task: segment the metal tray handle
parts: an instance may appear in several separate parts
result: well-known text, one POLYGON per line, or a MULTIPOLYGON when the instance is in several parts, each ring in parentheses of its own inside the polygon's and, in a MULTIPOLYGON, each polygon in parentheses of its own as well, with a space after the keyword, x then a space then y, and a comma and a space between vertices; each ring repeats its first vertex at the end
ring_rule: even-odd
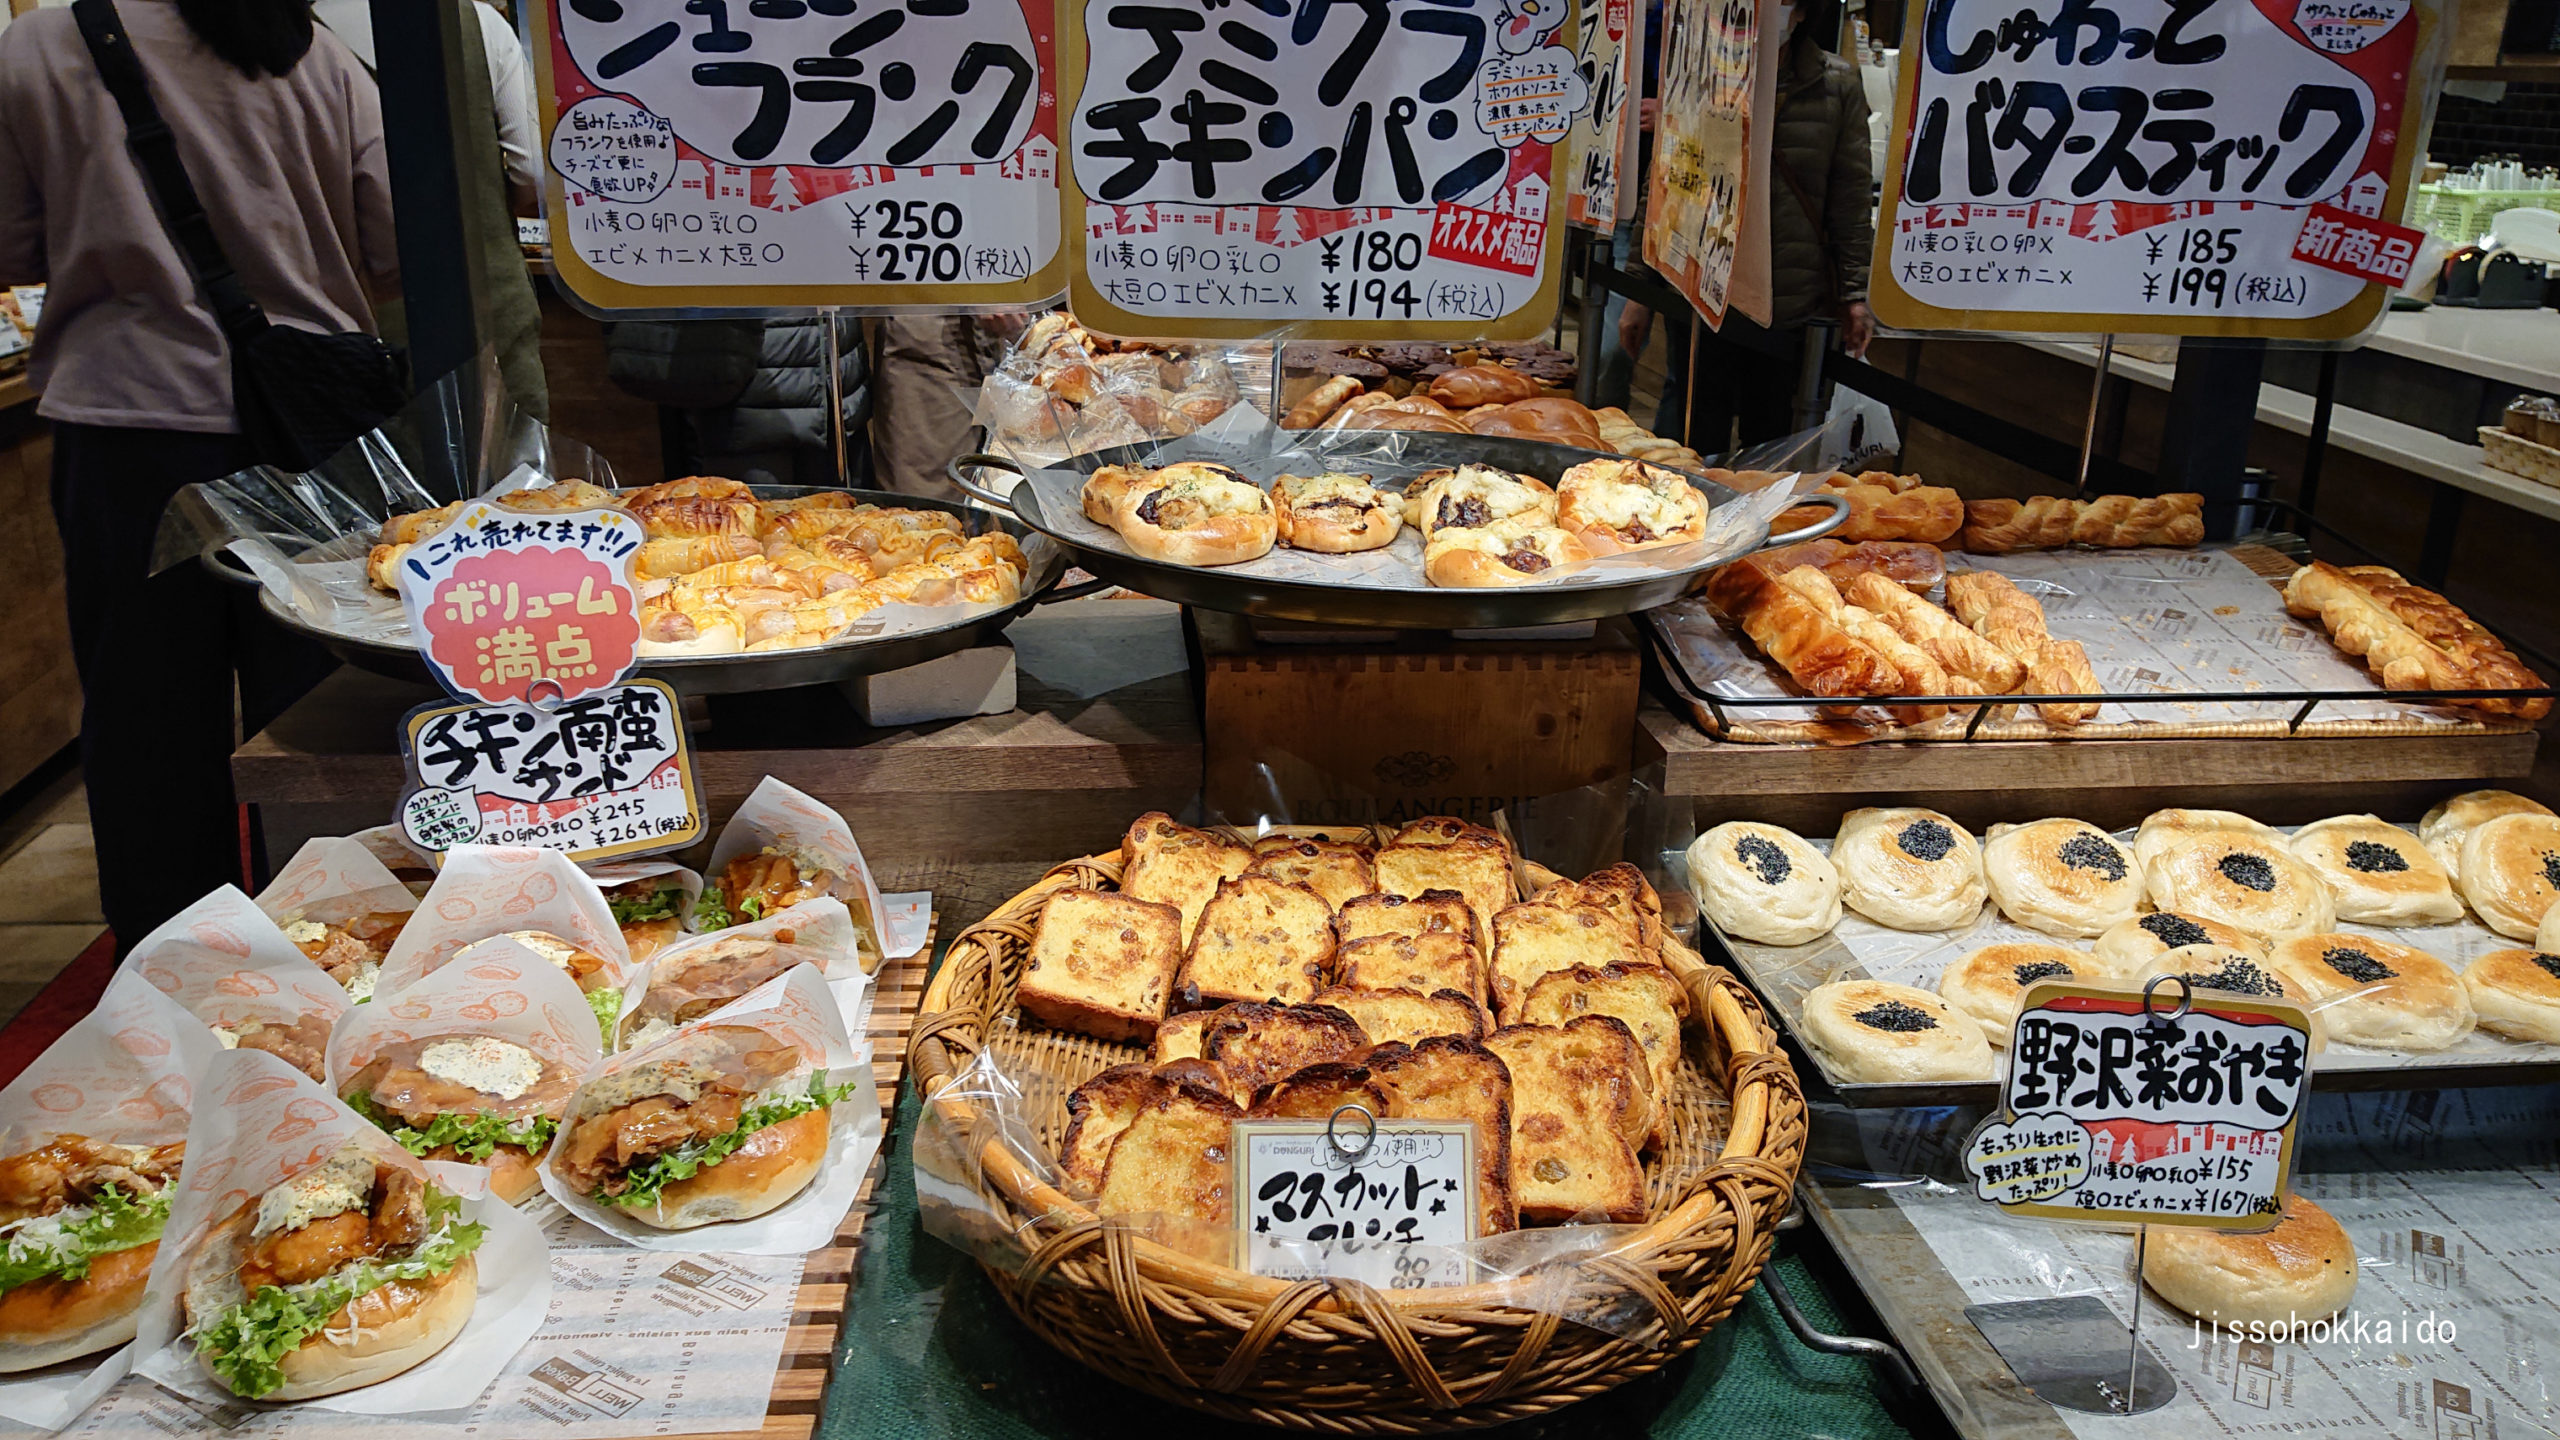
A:
POLYGON ((1796 497, 1796 502, 1790 509, 1805 505, 1823 506, 1833 511, 1830 516, 1803 529, 1782 534, 1772 533, 1751 553, 1806 542, 1826 535, 1843 524, 1850 515, 1852 507, 1846 497, 1835 493, 1817 492, 1796 497))
POLYGON ((1007 471, 1019 477, 1025 473, 1019 464, 1005 457, 981 452, 961 455, 946 463, 946 474, 953 484, 976 501, 1007 514, 1016 514, 1008 497, 989 489, 970 478, 967 472, 981 468, 992 468, 1007 471))
MULTIPOLYGON (((1798 1341, 1818 1353, 1864 1359, 1882 1369, 1891 1380, 1909 1393, 1924 1392, 1919 1376, 1903 1352, 1892 1343, 1861 1337, 1832 1335, 1817 1328, 1794 1299, 1773 1256, 1760 1272, 1759 1282, 1798 1341)), ((1800 1201, 1776 1227, 1782 1232, 1802 1226, 1804 1213, 1800 1201)))

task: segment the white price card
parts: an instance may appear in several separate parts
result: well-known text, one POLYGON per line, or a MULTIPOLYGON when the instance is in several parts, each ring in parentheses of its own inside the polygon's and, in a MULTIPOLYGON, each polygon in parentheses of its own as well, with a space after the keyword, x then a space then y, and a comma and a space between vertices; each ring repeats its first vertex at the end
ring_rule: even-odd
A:
POLYGON ((2183 982, 2172 979, 2147 997, 2122 990, 2044 981, 2029 987, 2013 1029, 2001 1109, 1973 1133, 1963 1157, 1977 1197, 2016 1215, 2125 1224, 2164 1224, 2238 1231, 2264 1230, 2275 1223, 2292 1162, 2295 1125, 2308 1087, 2312 1036, 2305 1012, 2285 1001, 2197 987, 2178 997, 2183 982))
POLYGON ((703 818, 678 700, 664 683, 643 679, 550 706, 521 702, 423 706, 408 715, 400 733, 409 782, 397 814, 402 833, 415 847, 439 854, 465 843, 563 850, 582 862, 681 848, 702 836, 703 818))
POLYGON ((1466 1283, 1466 1261, 1458 1248, 1476 1237, 1475 1127, 1467 1122, 1373 1119, 1355 1106, 1332 1121, 1244 1121, 1233 1126, 1239 1247, 1249 1273, 1280 1279, 1351 1278, 1385 1289, 1412 1289, 1466 1283))

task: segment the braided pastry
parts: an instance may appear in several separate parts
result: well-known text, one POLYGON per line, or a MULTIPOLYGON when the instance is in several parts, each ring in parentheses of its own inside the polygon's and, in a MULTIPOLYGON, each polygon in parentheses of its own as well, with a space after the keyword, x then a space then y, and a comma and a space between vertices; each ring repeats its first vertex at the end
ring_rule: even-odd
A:
MULTIPOLYGON (((2362 657, 2386 689, 2493 689, 2538 687, 2542 680, 2488 632, 2440 595, 2409 583, 2396 572, 2381 566, 2338 567, 2316 560, 2296 573, 2284 589, 2287 610, 2298 617, 2317 618, 2341 650, 2362 657)), ((2537 721, 2551 712, 2551 699, 2448 701, 2498 715, 2537 721)))
POLYGON ((2191 546, 2202 540, 2201 495, 2187 493, 2153 497, 2113 495, 2084 500, 2045 496, 1970 501, 1965 504, 1964 548, 1975 553, 1994 554, 2061 548, 2070 545, 2110 548, 2145 546, 2191 546))

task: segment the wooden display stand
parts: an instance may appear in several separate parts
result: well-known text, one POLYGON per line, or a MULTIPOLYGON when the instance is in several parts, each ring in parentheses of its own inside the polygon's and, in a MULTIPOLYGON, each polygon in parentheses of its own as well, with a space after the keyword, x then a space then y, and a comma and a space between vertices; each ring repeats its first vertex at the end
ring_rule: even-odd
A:
POLYGON ((1563 640, 1457 640, 1442 632, 1378 632, 1326 643, 1274 642, 1286 629, 1228 614, 1191 613, 1200 655, 1206 802, 1212 816, 1241 824, 1264 818, 1316 824, 1398 821, 1438 813, 1485 822, 1498 810, 1627 772, 1641 687, 1641 657, 1630 622, 1604 621, 1590 638, 1563 640))

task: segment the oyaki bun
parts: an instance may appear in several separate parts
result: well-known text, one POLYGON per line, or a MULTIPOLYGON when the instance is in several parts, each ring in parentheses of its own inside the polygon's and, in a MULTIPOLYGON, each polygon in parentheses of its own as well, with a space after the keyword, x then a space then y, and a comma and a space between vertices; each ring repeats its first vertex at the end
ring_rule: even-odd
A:
POLYGON ((2253 835, 2282 842, 2282 833, 2248 816, 2225 810, 2172 808, 2151 812, 2137 829, 2133 845, 2138 864, 2146 869, 2155 856, 2191 837, 2214 833, 2233 833, 2253 835))
POLYGON ((1841 916, 1841 880, 1829 860, 1799 836, 1781 827, 1739 820, 1718 825, 1694 842, 1687 853, 1687 864, 1701 909, 1723 934, 1761 944, 1787 946, 1806 944, 1831 930, 1841 916))
POLYGON ((2444 1050, 2471 1033, 2477 1023, 2462 978, 2438 958, 2408 946, 2359 935, 2333 933, 2302 937, 2277 944, 2270 952, 2268 963, 2316 1014, 2329 1038, 2340 1043, 2422 1053, 2444 1050))
POLYGON ((2323 880, 2334 896, 2336 917, 2341 921, 2396 927, 2449 924, 2461 920, 2464 908, 2446 871, 2415 834, 2368 814, 2336 817, 2301 827, 2287 842, 2291 852, 2323 880))
MULTIPOLYGON (((2187 981, 2193 1000, 2206 1004, 2212 996, 2193 992, 2217 992, 2247 998, 2288 1000, 2303 1008, 2310 1025, 2311 1047, 2315 1053, 2325 1048, 2326 1027, 2314 999, 2297 983, 2291 983, 2254 948, 2242 949, 2201 943, 2164 951, 2140 963, 2120 982, 2129 988, 2140 988, 2158 976, 2174 976, 2187 981)), ((2156 993, 2158 1005, 2173 1006, 2177 996, 2175 986, 2164 986, 2156 993)))
POLYGON ((2177 911, 2164 909, 2146 912, 2111 927, 2094 945, 2094 952, 2123 973, 2130 973, 2149 960, 2169 950, 2206 945, 2232 950, 2263 959, 2264 945, 2257 939, 2221 922, 2177 911))
POLYGON ((1997 1073, 1995 1056, 1977 1020, 1954 1009, 1939 997, 1910 986, 1872 979, 1829 982, 1808 993, 1803 1004, 1803 1037, 1830 1070, 1852 1083, 1960 1082, 1992 1079, 1997 1073))
MULTIPOLYGON (((476 1257, 466 1255, 442 1274, 425 1279, 393 1281, 344 1306, 325 1327, 277 1362, 285 1377, 285 1385, 258 1398, 269 1401, 293 1401, 340 1393, 380 1382, 409 1371, 436 1355, 463 1331, 478 1299, 476 1257)), ((253 1202, 214 1230, 190 1260, 184 1302, 190 1327, 240 1302, 239 1267, 247 1259, 257 1204, 253 1202)))
POLYGON ((760 1129, 725 1159, 690 1178, 665 1185, 658 1206, 638 1206, 622 1211, 641 1223, 670 1231, 759 1217, 794 1199, 815 1179, 824 1162, 830 1138, 830 1111, 820 1107, 760 1129))
POLYGON ((2060 946, 2029 942, 2002 942, 1978 948, 1944 970, 1937 989, 1949 1006, 1978 1023, 1985 1041, 1997 1049, 2008 1046, 2026 988, 2045 979, 2086 983, 2105 983, 2113 978, 2113 970, 2092 954, 2060 946))
POLYGON ((2463 971, 2462 980, 2481 1027, 2517 1040, 2560 1045, 2560 955, 2530 949, 2503 949, 2479 956, 2463 971))
POLYGON ((1841 879, 1844 904, 1879 924, 1905 931, 1941 931, 1963 928, 1977 919, 1988 894, 1979 845, 1965 829, 1939 812, 1916 808, 1856 809, 1843 816, 1830 858, 1841 879))
POLYGON ((2144 878, 2131 850, 2086 821, 2055 817, 2018 826, 1994 825, 1984 847, 1984 868, 1990 894, 2004 916, 2018 925, 2063 938, 2094 938, 2137 913, 2144 896, 2144 878))
POLYGON ((2507 790, 2486 789, 2465 792, 2431 808, 2422 818, 2418 832, 2422 843, 2459 885, 2459 859, 2462 842, 2472 830, 2490 820, 2511 814, 2552 815, 2551 809, 2527 797, 2507 790))
POLYGON ((2143 1263, 2143 1277, 2154 1293, 2181 1312, 2225 1326, 2265 1326, 2307 1324, 2334 1315, 2352 1301, 2358 1282, 2358 1261, 2354 1243, 2334 1218, 2307 1198, 2288 1194, 2277 1226, 2260 1234, 2238 1234, 2185 1226, 2151 1226, 2143 1263))
POLYGON ((2490 929, 2515 940, 2532 941, 2560 893, 2560 818, 2516 812, 2492 819, 2472 829, 2462 842, 2458 870, 2463 898, 2490 929))
POLYGON ((2145 889, 2150 902, 2158 908, 2213 919, 2268 942, 2333 930, 2336 923, 2335 897, 2314 869, 2295 857, 2283 841, 2234 830, 2193 835, 2154 853, 2144 869, 2145 889))

